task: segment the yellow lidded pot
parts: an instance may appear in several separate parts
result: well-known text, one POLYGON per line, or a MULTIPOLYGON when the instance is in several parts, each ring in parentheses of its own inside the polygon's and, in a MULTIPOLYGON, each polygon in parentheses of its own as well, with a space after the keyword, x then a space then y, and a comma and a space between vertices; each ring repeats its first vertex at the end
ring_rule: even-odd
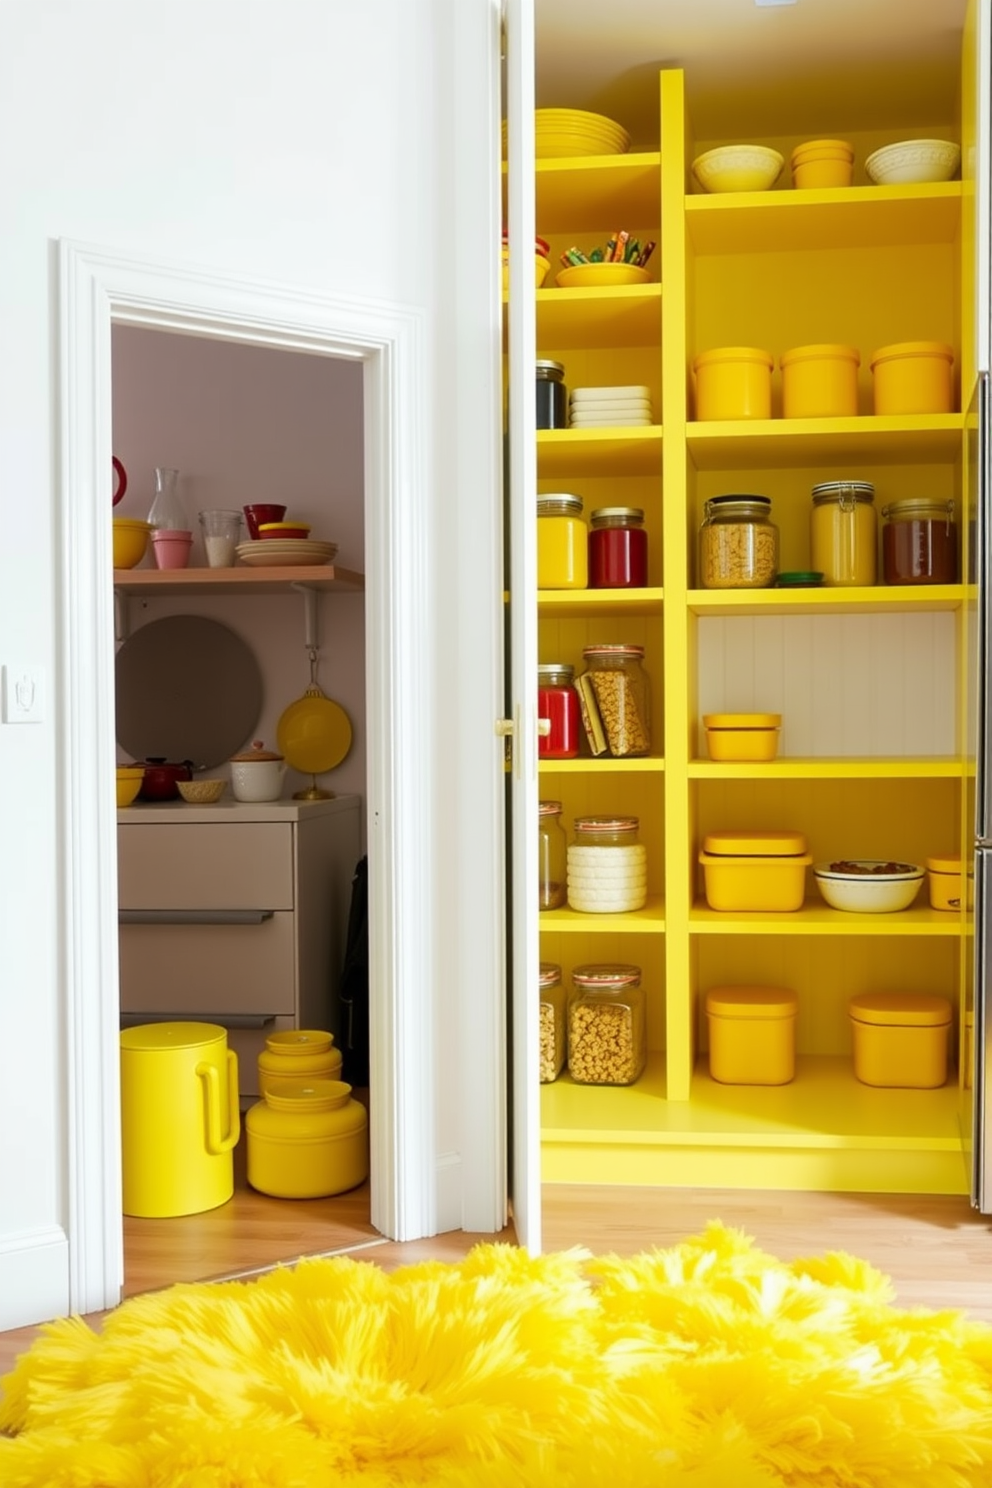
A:
POLYGON ((801 909, 805 894, 805 870, 813 863, 803 834, 789 831, 761 831, 757 832, 712 832, 704 837, 699 862, 703 867, 706 902, 712 910, 735 912, 792 912, 801 909))
POLYGON ((793 348, 781 354, 783 414, 784 418, 806 418, 856 416, 858 412, 858 373, 861 355, 855 347, 842 344, 813 344, 793 348))
POLYGON ((854 1073, 859 1082, 877 1087, 937 1088, 945 1084, 952 1013, 950 1001, 944 997, 887 992, 860 994, 850 999, 849 1008, 853 1034, 854 1073))
POLYGON ((247 1145, 247 1177, 250 1185, 263 1193, 282 1198, 305 1198, 329 1196, 359 1186, 368 1176, 368 1123, 365 1108, 351 1097, 352 1087, 345 1082, 319 1079, 305 1082, 271 1080, 265 1098, 249 1108, 245 1118, 247 1145))
POLYGON ((777 713, 718 713, 703 715, 710 760, 719 761, 768 761, 776 758, 782 715, 777 713))
POLYGON ((710 989, 705 999, 709 1044, 709 1067, 712 1078, 720 1083, 750 1085, 778 1085, 790 1082, 795 1074, 795 1026, 798 1003, 797 995, 792 990, 757 986, 727 986, 710 989))
POLYGON ((924 341, 891 344, 878 349, 872 355, 870 363, 874 378, 874 411, 876 415, 947 413, 954 411, 952 368, 954 360, 954 348, 943 343, 924 341))
POLYGON ((974 902, 974 869, 968 864, 967 874, 963 875, 963 862, 959 855, 940 855, 927 858, 929 898, 931 907, 940 910, 956 912, 960 910, 963 883, 966 877, 966 907, 972 910, 974 902))
POLYGON ((774 360, 771 354, 763 349, 746 346, 715 348, 697 355, 692 364, 696 379, 696 420, 728 420, 769 419, 771 415, 771 376, 774 360))
POLYGON ((322 1030, 291 1029, 273 1033, 266 1038, 266 1048, 257 1056, 259 1093, 264 1098, 272 1080, 289 1080, 304 1084, 317 1078, 335 1080, 340 1078, 343 1062, 342 1052, 334 1046, 333 1034, 322 1030))

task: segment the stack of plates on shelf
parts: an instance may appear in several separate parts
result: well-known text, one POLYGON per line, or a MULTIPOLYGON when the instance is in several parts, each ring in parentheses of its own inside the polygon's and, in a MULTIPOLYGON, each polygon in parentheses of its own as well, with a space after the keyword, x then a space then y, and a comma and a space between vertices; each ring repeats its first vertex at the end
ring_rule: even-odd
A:
POLYGON ((653 421, 650 391, 648 386, 613 386, 573 389, 569 401, 569 427, 626 426, 651 425, 653 421))
MULTIPOLYGON (((626 153, 630 146, 630 136, 621 125, 605 116, 585 111, 570 109, 545 108, 535 110, 535 153, 538 158, 614 154, 626 153)), ((506 154, 506 121, 503 125, 503 150, 506 154)))
POLYGON ((306 539, 262 539, 240 543, 236 549, 237 556, 242 563, 252 567, 321 566, 331 563, 338 550, 337 543, 306 539))

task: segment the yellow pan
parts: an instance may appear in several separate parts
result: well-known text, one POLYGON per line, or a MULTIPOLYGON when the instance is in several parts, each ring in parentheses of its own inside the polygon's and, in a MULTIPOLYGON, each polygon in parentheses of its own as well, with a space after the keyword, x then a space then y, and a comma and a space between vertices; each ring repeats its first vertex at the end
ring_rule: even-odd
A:
POLYGON ((316 775, 335 768, 346 758, 352 743, 352 728, 348 715, 340 704, 325 696, 313 683, 303 695, 284 710, 277 723, 277 744, 287 763, 300 772, 316 775))

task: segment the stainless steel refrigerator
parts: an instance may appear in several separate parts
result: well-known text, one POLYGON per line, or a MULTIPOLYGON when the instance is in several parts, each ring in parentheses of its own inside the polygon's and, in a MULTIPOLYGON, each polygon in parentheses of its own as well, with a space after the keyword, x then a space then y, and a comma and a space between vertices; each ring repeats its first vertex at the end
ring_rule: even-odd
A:
POLYGON ((968 516, 976 536, 968 577, 973 610, 969 618, 973 635, 971 677, 973 691, 975 839, 974 846, 974 945, 972 985, 966 989, 966 1028, 970 1022, 970 1039, 965 1040, 967 1067, 963 1084, 965 1102, 964 1129, 971 1146, 971 1196, 973 1205, 983 1213, 992 1213, 992 509, 992 435, 990 431, 990 374, 981 373, 968 412, 968 516))

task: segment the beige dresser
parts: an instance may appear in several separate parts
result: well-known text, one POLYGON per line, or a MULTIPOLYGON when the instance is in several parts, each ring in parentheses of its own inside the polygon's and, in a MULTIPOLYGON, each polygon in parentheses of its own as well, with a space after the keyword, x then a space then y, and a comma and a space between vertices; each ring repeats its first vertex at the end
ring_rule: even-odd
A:
POLYGON ((204 808, 177 802, 146 804, 139 802, 118 812, 121 1023, 196 1018, 224 1024, 238 1058, 241 1099, 257 1097, 257 1056, 270 1032, 297 1026, 337 1030, 337 985, 344 954, 353 874, 361 853, 360 797, 344 796, 321 802, 282 801, 255 805, 226 800, 204 808))

